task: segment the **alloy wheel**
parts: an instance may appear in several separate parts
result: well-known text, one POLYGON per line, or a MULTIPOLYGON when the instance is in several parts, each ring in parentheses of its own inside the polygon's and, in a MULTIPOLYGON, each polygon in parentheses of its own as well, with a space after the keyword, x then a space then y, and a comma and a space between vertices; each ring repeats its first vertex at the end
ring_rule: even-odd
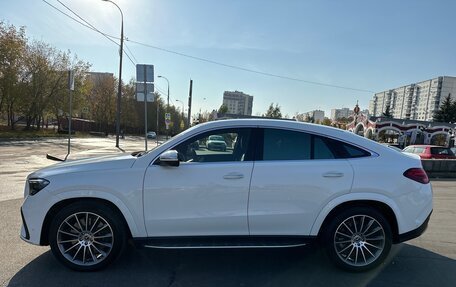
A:
POLYGON ((367 215, 354 215, 346 219, 338 226, 334 235, 334 248, 339 258, 345 263, 351 266, 358 267, 366 266, 375 261, 381 256, 385 246, 385 242, 386 238, 384 229, 380 223, 374 218, 367 215))
POLYGON ((57 245, 62 255, 71 263, 81 266, 90 266, 101 262, 107 258, 113 247, 114 243, 114 233, 109 223, 102 216, 89 212, 79 212, 70 215, 61 223, 57 231, 57 245))

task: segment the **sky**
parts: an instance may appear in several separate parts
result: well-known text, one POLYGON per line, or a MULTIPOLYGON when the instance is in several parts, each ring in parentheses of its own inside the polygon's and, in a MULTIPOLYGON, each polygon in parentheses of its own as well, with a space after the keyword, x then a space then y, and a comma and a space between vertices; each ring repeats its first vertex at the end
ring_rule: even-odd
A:
MULTIPOLYGON (((122 78, 126 82, 135 77, 135 64, 154 64, 156 75, 163 75, 169 80, 171 104, 182 107, 180 101, 187 103, 190 78, 193 80, 193 112, 217 110, 222 103, 223 92, 237 90, 254 96, 253 115, 263 114, 271 103, 280 104, 283 114, 289 116, 321 108, 329 118, 331 108, 353 107, 359 101, 361 109, 366 109, 374 93, 439 76, 456 76, 456 27, 455 23, 456 1, 386 0, 379 1, 367 0, 317 0, 313 1, 295 0, 270 1, 264 0, 112 0, 123 10, 126 51, 133 61, 124 56, 122 78), (235 69, 167 52, 162 49, 241 68, 235 69), (241 69, 252 70, 301 80, 297 81, 249 72, 241 69), (342 86, 357 90, 329 87, 342 86), (329 86, 312 84, 308 82, 318 82, 329 86), (151 46, 140 45, 133 42, 140 42, 151 46)), ((113 73, 118 77, 119 61, 118 46, 98 33, 83 26, 57 11, 42 0, 1 0, 0 5, 0 20, 16 26, 25 26, 29 38, 46 42, 61 50, 69 51, 91 64, 91 71, 113 73)), ((59 0, 99 30, 119 38, 121 17, 117 8, 111 3, 98 0, 59 0)), ((166 94, 167 81, 156 78, 156 86, 162 94, 166 94)), ((56 0, 45 0, 57 8, 76 17, 56 0)))

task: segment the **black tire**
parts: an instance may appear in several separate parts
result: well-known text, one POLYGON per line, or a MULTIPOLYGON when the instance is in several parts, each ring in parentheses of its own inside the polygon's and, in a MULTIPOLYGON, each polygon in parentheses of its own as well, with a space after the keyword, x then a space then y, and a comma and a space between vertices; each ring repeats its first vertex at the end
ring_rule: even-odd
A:
POLYGON ((49 238, 50 246, 53 254, 62 264, 76 271, 92 271, 99 270, 107 266, 117 259, 125 247, 127 240, 127 231, 125 222, 116 211, 106 205, 98 202, 84 201, 79 201, 66 206, 56 214, 50 225, 49 238), (74 255, 73 260, 70 258, 74 255))
POLYGON ((366 271, 374 268, 381 264, 386 258, 391 248, 392 242, 392 231, 389 223, 383 215, 375 208, 364 206, 351 207, 340 212, 331 218, 322 232, 322 239, 329 258, 339 267, 347 271, 358 272, 366 271))

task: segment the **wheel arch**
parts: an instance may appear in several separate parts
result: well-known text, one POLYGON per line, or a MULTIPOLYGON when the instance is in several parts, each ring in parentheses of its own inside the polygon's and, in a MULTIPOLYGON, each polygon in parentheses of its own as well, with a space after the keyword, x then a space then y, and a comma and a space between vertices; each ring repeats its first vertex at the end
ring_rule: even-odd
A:
POLYGON ((374 208, 382 214, 386 219, 390 225, 393 237, 392 239, 393 243, 399 242, 399 229, 397 217, 395 212, 393 208, 385 202, 373 199, 364 199, 360 200, 351 200, 342 202, 336 205, 331 209, 327 213, 323 210, 319 217, 316 221, 320 221, 321 224, 314 223, 312 230, 312 235, 316 235, 320 237, 324 228, 328 225, 328 223, 334 216, 342 211, 342 210, 353 207, 363 207, 374 208), (322 219, 322 213, 326 213, 322 219))
POLYGON ((127 236, 128 238, 132 238, 132 232, 131 228, 132 223, 128 221, 125 215, 117 205, 110 201, 106 199, 93 197, 78 197, 72 198, 64 199, 54 204, 48 211, 44 219, 41 230, 40 241, 40 245, 49 245, 49 233, 50 227, 52 220, 57 213, 63 208, 72 204, 76 202, 86 201, 95 202, 106 205, 119 215, 120 218, 123 222, 128 233, 127 236))

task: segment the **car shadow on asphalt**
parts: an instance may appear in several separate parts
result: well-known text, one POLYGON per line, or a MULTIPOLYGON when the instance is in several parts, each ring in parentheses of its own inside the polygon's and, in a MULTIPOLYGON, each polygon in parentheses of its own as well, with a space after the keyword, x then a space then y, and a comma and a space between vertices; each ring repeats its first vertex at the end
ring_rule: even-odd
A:
POLYGON ((129 246, 123 256, 111 266, 98 272, 75 272, 64 267, 56 261, 50 251, 44 253, 20 270, 10 281, 8 286, 175 286, 345 286, 454 286, 456 279, 456 260, 407 244, 394 245, 390 255, 382 266, 372 271, 361 273, 344 272, 333 266, 321 249, 314 246, 299 248, 269 249, 199 249, 177 250, 139 249, 129 246))

